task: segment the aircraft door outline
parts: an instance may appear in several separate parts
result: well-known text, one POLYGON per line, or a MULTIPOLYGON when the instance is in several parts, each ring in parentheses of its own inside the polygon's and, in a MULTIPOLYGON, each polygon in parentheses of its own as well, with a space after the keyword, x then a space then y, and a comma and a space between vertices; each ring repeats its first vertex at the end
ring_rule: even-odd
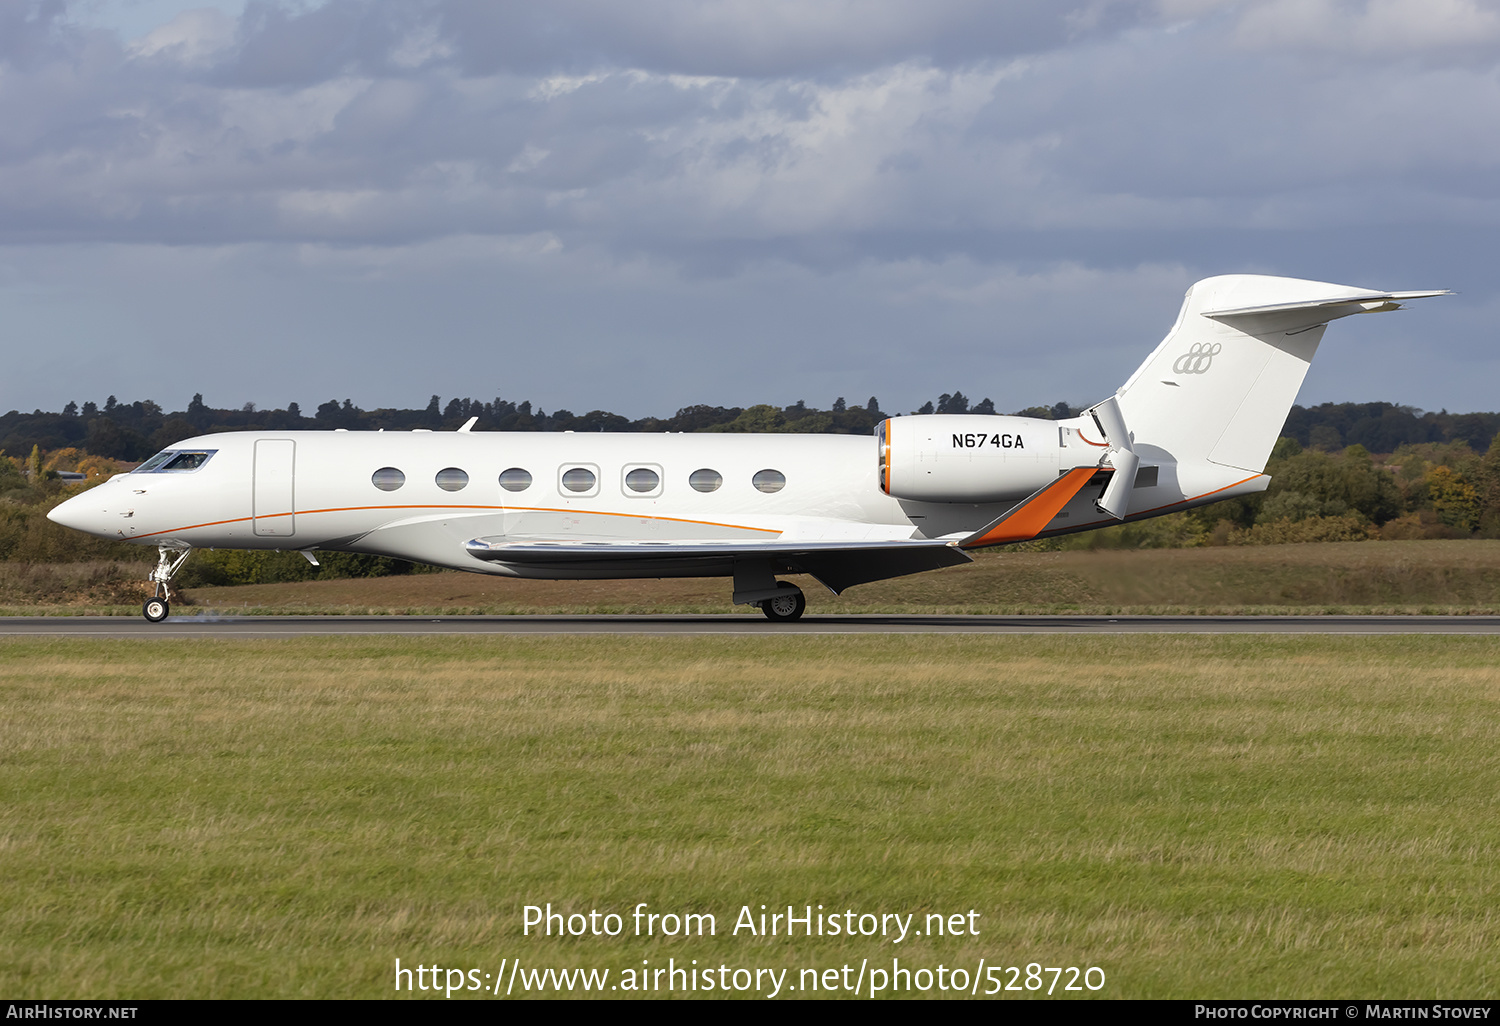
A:
POLYGON ((254 457, 252 512, 253 534, 262 537, 292 537, 295 533, 295 441, 288 439, 260 439, 255 442, 254 457))

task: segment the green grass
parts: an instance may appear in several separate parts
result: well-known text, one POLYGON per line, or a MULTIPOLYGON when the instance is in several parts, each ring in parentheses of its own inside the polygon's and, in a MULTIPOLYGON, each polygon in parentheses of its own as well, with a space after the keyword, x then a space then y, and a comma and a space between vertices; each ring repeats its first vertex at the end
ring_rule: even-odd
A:
POLYGON ((786 636, 759 638, 375 638, 237 642, 13 641, 0 645, 0 992, 12 997, 372 997, 392 994, 394 961, 492 970, 517 955, 529 966, 625 968, 693 958, 717 966, 820 968, 899 957, 909 966, 1030 963, 1103 967, 1111 997, 1492 996, 1499 982, 1500 642, 1488 638, 786 636), (741 904, 884 912, 981 912, 979 938, 913 938, 898 947, 872 939, 729 937, 741 904), (715 912, 719 936, 674 940, 521 937, 522 905, 625 912, 642 900, 658 911, 715 912))

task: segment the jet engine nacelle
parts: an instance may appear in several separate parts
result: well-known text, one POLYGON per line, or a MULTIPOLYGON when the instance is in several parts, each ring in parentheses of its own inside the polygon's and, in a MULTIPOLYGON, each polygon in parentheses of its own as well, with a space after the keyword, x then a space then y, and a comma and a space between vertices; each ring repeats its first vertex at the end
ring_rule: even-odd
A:
POLYGON ((879 479, 882 490, 896 498, 935 502, 975 503, 1020 500, 1056 478, 1060 461, 1058 426, 1053 422, 1018 417, 977 415, 916 415, 885 420, 876 429, 879 451, 879 479))

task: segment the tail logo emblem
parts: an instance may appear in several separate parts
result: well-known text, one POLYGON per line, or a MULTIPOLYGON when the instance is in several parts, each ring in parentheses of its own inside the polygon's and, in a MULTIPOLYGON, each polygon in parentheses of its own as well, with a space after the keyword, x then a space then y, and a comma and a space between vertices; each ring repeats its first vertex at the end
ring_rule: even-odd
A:
POLYGON ((1179 357, 1174 363, 1172 369, 1176 374, 1203 374, 1209 370, 1213 358, 1222 351, 1222 343, 1194 343, 1186 354, 1179 357))

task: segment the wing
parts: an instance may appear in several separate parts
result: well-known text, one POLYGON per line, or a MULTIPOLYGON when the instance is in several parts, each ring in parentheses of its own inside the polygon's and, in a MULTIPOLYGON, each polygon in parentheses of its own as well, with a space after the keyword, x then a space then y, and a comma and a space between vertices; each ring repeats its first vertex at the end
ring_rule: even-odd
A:
POLYGON ((954 541, 931 540, 760 542, 667 542, 624 540, 598 541, 515 541, 497 537, 472 539, 465 548, 476 559, 497 562, 539 576, 600 577, 733 576, 736 564, 755 563, 769 565, 772 573, 808 573, 837 594, 855 585, 973 561, 954 541))

